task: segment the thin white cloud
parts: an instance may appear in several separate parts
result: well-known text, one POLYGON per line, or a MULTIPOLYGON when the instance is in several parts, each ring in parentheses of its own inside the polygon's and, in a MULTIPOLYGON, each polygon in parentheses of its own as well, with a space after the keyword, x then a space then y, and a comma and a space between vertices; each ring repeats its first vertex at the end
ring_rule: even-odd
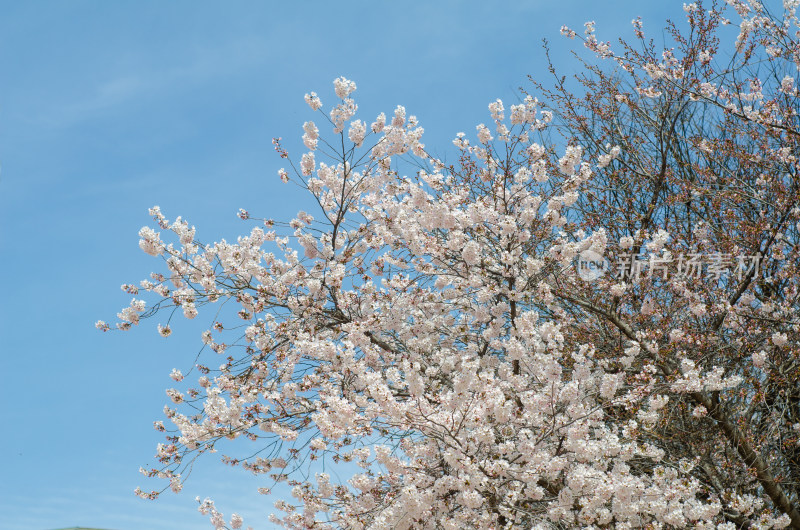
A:
POLYGON ((94 118, 101 114, 113 112, 137 101, 155 98, 169 98, 192 87, 248 69, 252 69, 268 60, 277 53, 266 38, 247 36, 212 47, 197 48, 178 61, 176 65, 169 67, 153 67, 119 73, 110 73, 83 96, 43 110, 38 117, 46 125, 57 128, 68 127, 85 120, 94 118))

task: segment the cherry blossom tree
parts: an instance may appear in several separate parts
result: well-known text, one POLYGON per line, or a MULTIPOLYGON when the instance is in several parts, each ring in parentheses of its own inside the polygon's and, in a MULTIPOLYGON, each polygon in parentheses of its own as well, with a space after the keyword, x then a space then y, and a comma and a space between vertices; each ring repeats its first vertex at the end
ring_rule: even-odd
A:
MULTIPOLYGON (((508 108, 499 99, 489 105, 490 121, 477 127, 475 138, 458 133, 454 160, 436 159, 426 151, 417 119, 400 106, 368 124, 357 117, 354 81, 335 79, 335 102, 328 111, 315 92, 305 98, 317 118, 302 125, 305 153, 296 161, 276 138, 274 147, 287 166, 278 175, 305 188, 310 206, 286 224, 239 213, 255 227, 235 242, 200 243, 186 220, 169 221, 157 206, 150 210, 156 225, 139 231, 141 249, 164 260, 165 270, 125 291, 152 297, 150 303, 136 297, 118 316, 124 330, 151 316, 163 337, 172 334, 170 318, 176 310, 192 320, 209 304, 223 306, 202 338, 205 349, 192 368, 199 376, 191 387, 178 369, 171 374, 180 387, 168 390, 166 442, 158 447, 159 467, 146 471, 179 492, 187 468, 202 454, 225 449, 228 438, 252 441, 252 458, 225 457, 226 462, 291 486, 292 498, 277 503, 272 523, 289 528, 800 528, 800 361, 797 276, 800 209, 798 93, 793 77, 800 66, 797 0, 785 0, 781 13, 754 1, 734 0, 727 6, 684 5, 686 21, 667 27, 674 46, 662 49, 646 38, 640 20, 633 20, 634 39, 612 46, 597 39, 591 22, 580 36, 566 26, 561 33, 582 40, 591 56, 583 56, 584 72, 571 81, 557 76, 551 86, 532 78, 535 91, 508 108), (358 465, 362 470, 340 484, 314 464, 323 461, 358 465)), ((208 499, 199 506, 217 528, 243 526, 238 514, 226 519, 208 499)))

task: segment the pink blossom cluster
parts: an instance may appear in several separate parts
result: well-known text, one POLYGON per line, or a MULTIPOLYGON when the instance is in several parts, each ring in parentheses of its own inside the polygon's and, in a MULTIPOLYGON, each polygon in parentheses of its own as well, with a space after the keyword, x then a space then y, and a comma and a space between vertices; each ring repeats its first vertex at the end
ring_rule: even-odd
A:
MULTIPOLYGON (((454 166, 427 154, 417 119, 400 106, 369 123, 356 118, 355 83, 340 77, 333 82, 338 103, 328 113, 335 145, 346 145, 339 156, 319 147, 327 136, 311 120, 304 123, 302 141, 308 151, 279 178, 302 185, 320 208, 314 217, 303 210, 287 224, 266 220, 236 241, 200 245, 186 220, 168 221, 157 206, 150 211, 158 228, 177 240, 167 244, 156 229, 144 226, 139 233, 142 251, 163 258, 167 271, 123 290, 154 296, 154 305, 135 299, 118 314, 122 330, 170 306, 192 320, 206 304, 224 305, 234 323, 214 322, 201 336, 212 362, 197 361, 197 387, 166 390, 172 404, 164 410, 173 427, 157 454, 163 468, 145 473, 167 479, 175 491, 196 455, 214 451, 224 440, 242 438, 268 448, 252 457, 225 461, 291 486, 292 498, 277 503, 273 523, 288 528, 705 528, 734 529, 731 517, 756 517, 760 528, 784 528, 791 522, 787 514, 768 510, 760 498, 734 488, 712 491, 700 480, 705 460, 671 457, 655 430, 679 411, 673 404, 687 398, 695 401, 687 417, 736 429, 718 402, 768 373, 776 350, 792 347, 788 329, 763 337, 764 350, 745 355, 746 369, 735 372, 692 355, 699 343, 691 327, 717 318, 719 334, 731 332, 756 313, 776 319, 786 307, 709 301, 701 289, 677 277, 664 286, 652 278, 602 279, 592 289, 581 282, 571 264, 581 252, 606 253, 611 239, 622 247, 661 252, 672 234, 662 226, 633 231, 617 240, 604 227, 574 224, 598 177, 629 161, 624 146, 607 143, 593 149, 572 141, 560 148, 535 142, 550 132, 555 115, 530 96, 507 111, 501 99, 489 104, 490 126, 478 124, 474 144, 461 132, 454 141, 460 162, 454 166), (362 470, 338 484, 329 473, 298 473, 306 459, 350 463, 362 470), (666 327, 644 323, 664 321, 663 304, 678 304, 685 310, 666 327), (646 281, 666 294, 635 299, 646 281), (419 169, 408 176, 396 171, 400 160, 419 169), (603 326, 592 327, 586 314, 603 319, 603 326)), ((763 84, 754 79, 735 94, 715 80, 698 81, 692 97, 713 100, 731 112, 762 124, 775 124, 776 109, 763 84)), ((637 88, 644 98, 658 98, 665 85, 685 77, 685 61, 667 49, 658 62, 634 64, 594 38, 594 23, 587 23, 584 40, 590 49, 628 69, 640 69, 648 81, 637 88)), ((730 1, 743 18, 738 47, 771 33, 780 48, 784 36, 747 1, 730 1)), ((199 503, 215 528, 240 528, 244 522, 234 513, 228 524, 210 499, 199 503)), ((690 229, 702 246, 713 234, 700 222, 690 229)), ((772 88, 786 94, 796 90, 792 79, 783 78, 772 88)), ((792 163, 795 152, 776 149, 770 155, 792 163)), ((170 375, 176 384, 189 384, 189 376, 176 369, 170 375)), ((323 112, 315 92, 305 97, 312 111, 323 112)), ((696 4, 684 6, 688 17, 702 16, 696 4)), ((709 459, 725 460, 718 448, 708 447, 709 459)), ((715 59, 704 50, 697 59, 705 66, 715 59)), ((164 338, 174 332, 169 323, 157 328, 164 338)), ((793 2, 786 23, 796 25, 793 2)), ((260 221, 245 211, 244 220, 260 221)))

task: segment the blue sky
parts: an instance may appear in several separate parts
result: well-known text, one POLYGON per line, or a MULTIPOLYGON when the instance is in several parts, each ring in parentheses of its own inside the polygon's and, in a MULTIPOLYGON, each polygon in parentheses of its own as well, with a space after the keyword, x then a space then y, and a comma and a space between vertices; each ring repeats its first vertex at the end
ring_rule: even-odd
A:
POLYGON ((138 467, 152 465, 156 444, 163 440, 151 423, 162 418, 171 368, 189 368, 200 345, 198 327, 179 321, 171 338, 158 337, 153 320, 127 333, 99 333, 92 325, 99 318, 110 322, 131 297, 118 289, 121 283, 138 283, 160 264, 139 250, 137 231, 150 220, 146 210, 157 203, 170 220, 180 215, 196 226, 200 240, 233 239, 250 228, 234 215, 242 207, 258 216, 289 220, 298 210, 312 208, 302 195, 279 182, 275 171, 284 164, 272 150, 271 137, 283 136, 290 147, 298 145, 303 121, 314 119, 302 96, 313 89, 326 102, 333 101, 332 80, 341 74, 356 81, 360 116, 367 121, 401 103, 426 129, 424 143, 434 152, 445 152, 457 131, 474 132, 476 123, 487 121, 487 104, 497 98, 514 101, 528 74, 544 79, 547 75, 539 42, 547 36, 565 75, 576 66, 567 53, 573 42, 557 36, 562 23, 580 29, 585 20, 595 20, 601 40, 631 35, 629 21, 639 14, 657 38, 666 18, 682 19, 681 1, 587 0, 478 2, 379 2, 35 1, 0 1, 0 271, 4 283, 0 300, 0 454, 4 455, 0 485, 0 529, 41 530, 79 525, 119 530, 211 528, 197 511, 194 496, 211 496, 225 515, 237 510, 257 529, 272 528, 266 518, 274 501, 254 493, 260 482, 241 470, 230 470, 210 459, 200 462, 183 493, 148 502, 133 496, 135 486, 151 489, 162 486, 139 475, 138 467))

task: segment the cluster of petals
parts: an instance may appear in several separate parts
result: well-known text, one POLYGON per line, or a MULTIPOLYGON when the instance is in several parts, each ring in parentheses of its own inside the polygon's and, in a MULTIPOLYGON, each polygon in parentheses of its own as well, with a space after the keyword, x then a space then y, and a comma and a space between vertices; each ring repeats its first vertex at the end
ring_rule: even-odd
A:
MULTIPOLYGON (((220 305, 213 322, 202 334, 203 353, 213 361, 197 361, 197 387, 189 387, 189 374, 176 369, 169 376, 183 388, 167 390, 170 438, 157 449, 163 476, 176 491, 193 455, 216 451, 217 444, 240 437, 270 448, 231 464, 291 485, 291 498, 280 501, 271 522, 289 528, 601 528, 733 528, 730 513, 753 515, 764 529, 788 526, 788 516, 771 512, 746 495, 707 491, 693 459, 672 460, 653 430, 679 412, 686 421, 725 422, 711 397, 738 393, 747 379, 771 377, 773 360, 791 347, 795 329, 787 326, 762 337, 763 349, 745 355, 746 369, 735 372, 692 356, 691 348, 703 342, 688 330, 692 324, 720 317, 718 327, 728 333, 741 319, 729 303, 710 301, 680 282, 671 283, 669 302, 682 301, 686 316, 669 327, 636 331, 620 321, 623 315, 639 322, 661 319, 664 300, 643 291, 638 277, 606 280, 592 293, 571 266, 581 253, 638 252, 664 256, 676 235, 665 227, 625 232, 594 226, 571 228, 592 183, 629 163, 625 147, 613 144, 542 146, 531 139, 545 137, 554 117, 530 96, 507 110, 501 99, 489 103, 490 125, 478 124, 473 142, 462 132, 455 140, 461 172, 430 155, 422 142, 423 129, 402 105, 370 122, 356 118, 355 83, 340 76, 333 82, 338 104, 329 113, 334 139, 322 145, 347 145, 341 158, 317 149, 322 134, 313 121, 304 123, 302 141, 308 151, 279 178, 304 185, 321 209, 313 216, 304 211, 285 224, 241 214, 243 221, 264 223, 233 242, 196 243, 195 228, 179 217, 171 224, 156 206, 150 210, 157 227, 176 240, 168 245, 155 228, 141 228, 139 247, 149 255, 163 257, 166 271, 123 290, 154 295, 154 305, 135 299, 117 315, 123 330, 166 308, 193 320, 208 303, 220 305), (617 326, 615 340, 605 342, 563 299, 605 317, 617 326), (332 482, 333 473, 295 474, 303 462, 327 458, 353 472, 341 483, 332 482), (606 296, 617 312, 605 315, 588 296, 606 296), (671 371, 657 364, 667 354, 679 359, 671 371), (416 171, 401 176, 397 162, 410 160, 416 171), (688 396, 698 403, 685 410, 677 404, 688 396)), ((710 81, 697 85, 694 97, 734 104, 730 111, 759 123, 775 123, 762 95, 766 88, 752 81, 738 100, 710 81)), ((664 83, 680 79, 683 66, 670 51, 655 62, 638 65, 648 82, 638 87, 643 98, 658 99, 664 83)), ((208 498, 198 506, 216 528, 241 528, 243 519, 234 513, 228 522, 208 498)), ((753 38, 764 26, 743 0, 735 1, 746 23, 737 42, 753 38)), ((595 39, 594 23, 587 23, 582 39, 600 57, 615 57, 609 46, 595 39)), ((699 223, 688 228, 701 246, 710 238, 708 227, 699 223)), ((786 96, 797 90, 788 75, 773 88, 786 96)), ((793 152, 774 150, 775 160, 796 164, 793 152)), ((322 107, 314 91, 304 98, 314 112, 322 107)), ((163 337, 173 334, 174 320, 156 328, 163 337)), ((782 308, 762 304, 757 310, 779 312, 782 308)), ((695 4, 688 4, 687 16, 699 16, 695 4)), ((578 34, 566 27, 561 32, 572 39, 578 34)))

